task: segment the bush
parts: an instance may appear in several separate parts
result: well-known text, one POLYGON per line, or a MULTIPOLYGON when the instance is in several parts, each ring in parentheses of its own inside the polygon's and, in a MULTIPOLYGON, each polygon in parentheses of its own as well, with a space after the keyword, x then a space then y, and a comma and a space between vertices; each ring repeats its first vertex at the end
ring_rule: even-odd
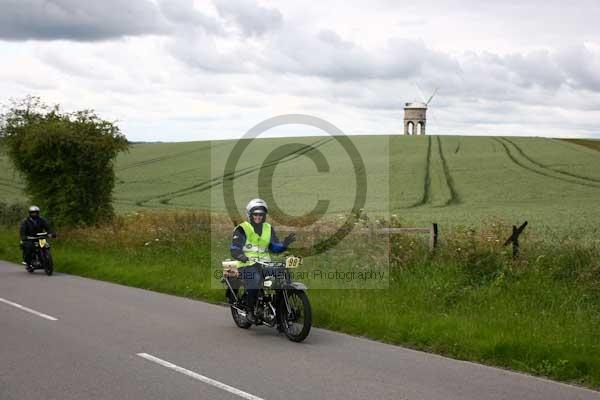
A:
POLYGON ((91 110, 86 110, 69 113, 62 112, 58 105, 50 107, 42 103, 39 98, 28 97, 23 100, 13 102, 8 112, 2 115, 0 129, 0 136, 3 140, 10 158, 25 180, 25 190, 35 204, 39 205, 43 210, 56 224, 69 225, 90 225, 109 220, 113 217, 112 194, 115 178, 113 167, 113 161, 119 152, 128 149, 128 143, 115 124, 101 119, 91 110))

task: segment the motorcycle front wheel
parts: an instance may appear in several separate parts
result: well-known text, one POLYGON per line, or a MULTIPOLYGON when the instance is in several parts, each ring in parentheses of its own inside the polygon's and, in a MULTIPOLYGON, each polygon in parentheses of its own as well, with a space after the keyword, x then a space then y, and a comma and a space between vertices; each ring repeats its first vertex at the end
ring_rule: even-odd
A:
POLYGON ((300 342, 306 339, 310 331, 312 324, 312 311, 308 297, 304 291, 296 290, 291 290, 287 292, 288 294, 288 301, 291 311, 289 314, 284 301, 281 302, 281 315, 283 330, 289 340, 296 342, 300 342))
POLYGON ((44 269, 47 275, 50 276, 53 274, 53 260, 51 254, 48 252, 46 252, 43 257, 44 267, 44 269))

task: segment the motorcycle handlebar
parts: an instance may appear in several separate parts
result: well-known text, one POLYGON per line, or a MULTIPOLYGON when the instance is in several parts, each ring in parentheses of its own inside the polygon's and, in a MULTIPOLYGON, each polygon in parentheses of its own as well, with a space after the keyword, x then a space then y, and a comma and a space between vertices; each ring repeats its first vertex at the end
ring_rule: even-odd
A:
POLYGON ((285 265, 285 263, 281 262, 274 262, 256 261, 257 264, 260 264, 267 267, 284 267, 285 265))
POLYGON ((41 238, 52 237, 56 237, 56 235, 55 234, 45 233, 41 233, 36 236, 27 236, 26 239, 29 240, 37 240, 41 238))

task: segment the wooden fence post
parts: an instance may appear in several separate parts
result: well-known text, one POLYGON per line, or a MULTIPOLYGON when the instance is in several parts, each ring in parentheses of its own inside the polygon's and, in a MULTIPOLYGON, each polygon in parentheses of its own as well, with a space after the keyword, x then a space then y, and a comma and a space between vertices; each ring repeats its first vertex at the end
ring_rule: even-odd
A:
POLYGON ((506 246, 511 243, 512 243, 513 254, 513 258, 517 258, 519 256, 520 252, 519 236, 523 231, 528 224, 526 220, 521 226, 517 228, 517 226, 513 224, 512 231, 512 235, 505 241, 504 246, 506 246))
POLYGON ((437 223, 433 223, 430 229, 430 251, 433 251, 437 248, 438 244, 438 225, 437 223))

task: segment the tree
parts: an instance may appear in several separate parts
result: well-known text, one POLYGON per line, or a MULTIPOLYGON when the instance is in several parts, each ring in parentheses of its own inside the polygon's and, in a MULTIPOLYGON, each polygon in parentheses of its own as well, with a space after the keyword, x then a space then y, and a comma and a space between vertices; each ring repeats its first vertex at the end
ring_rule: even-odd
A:
POLYGON ((0 116, 0 137, 6 146, 8 154, 17 169, 23 176, 26 184, 25 190, 33 203, 40 206, 55 223, 65 225, 91 225, 110 220, 114 215, 112 204, 112 192, 115 180, 113 162, 119 152, 127 150, 129 145, 116 124, 99 118, 92 109, 68 113, 62 112, 59 105, 49 106, 36 97, 27 97, 22 100, 12 102, 7 111, 0 116))

